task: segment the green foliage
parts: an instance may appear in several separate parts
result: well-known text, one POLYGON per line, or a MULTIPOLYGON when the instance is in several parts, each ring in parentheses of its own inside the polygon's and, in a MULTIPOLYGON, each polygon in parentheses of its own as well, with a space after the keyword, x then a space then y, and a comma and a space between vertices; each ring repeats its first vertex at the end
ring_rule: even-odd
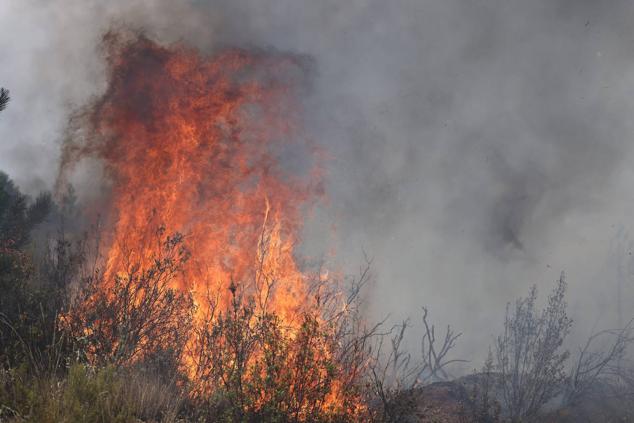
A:
POLYGON ((0 88, 0 111, 4 110, 8 104, 10 100, 10 95, 8 90, 4 88, 0 88))
POLYGON ((56 336, 55 323, 56 309, 50 302, 62 294, 47 284, 40 285, 35 283, 35 270, 30 253, 27 248, 32 230, 46 218, 51 208, 51 199, 49 195, 41 195, 33 202, 20 192, 5 174, 0 173, 0 293, 0 364, 16 365, 27 359, 35 369, 39 369, 47 346, 54 344, 51 338, 56 336))
POLYGON ((51 421, 98 422, 127 422, 132 421, 132 411, 122 396, 123 381, 115 376, 114 369, 109 367, 100 369, 93 374, 87 367, 76 365, 71 368, 65 385, 57 399, 54 395, 52 400, 44 404, 42 416, 38 416, 41 421, 52 416, 51 421))
POLYGON ((30 239, 30 234, 34 227, 40 223, 46 218, 52 207, 52 201, 50 195, 46 193, 39 196, 31 203, 28 197, 22 194, 8 177, 5 173, 0 172, 0 246, 6 248, 19 249, 23 249, 30 239))
POLYGON ((180 401, 169 388, 159 385, 156 380, 144 379, 142 374, 123 372, 112 367, 96 369, 77 364, 72 366, 64 379, 40 377, 30 377, 24 369, 5 371, 0 377, 0 422, 5 418, 17 421, 39 423, 129 423, 141 421, 170 422, 175 420, 180 401))
POLYGON ((358 314, 357 295, 365 280, 366 271, 348 295, 321 285, 314 286, 317 300, 298 313, 296 322, 284 322, 277 314, 256 303, 255 298, 266 298, 276 283, 270 279, 259 287, 264 291, 240 295, 232 284, 230 306, 209 308, 206 322, 194 321, 194 315, 202 319, 203 305, 195 306, 191 294, 174 288, 172 282, 190 256, 181 235, 167 236, 164 228, 158 228, 156 253, 142 262, 133 262, 114 276, 101 273, 98 252, 94 261, 88 259, 87 242, 67 220, 76 220, 76 200, 72 188, 58 205, 45 194, 33 201, 19 192, 6 175, 0 173, 0 291, 0 417, 0 421, 53 422, 172 422, 178 417, 191 421, 260 422, 352 422, 362 416, 364 396, 361 387, 369 342, 377 327, 367 330, 358 314), (60 220, 56 238, 44 238, 37 226, 46 220, 60 220))

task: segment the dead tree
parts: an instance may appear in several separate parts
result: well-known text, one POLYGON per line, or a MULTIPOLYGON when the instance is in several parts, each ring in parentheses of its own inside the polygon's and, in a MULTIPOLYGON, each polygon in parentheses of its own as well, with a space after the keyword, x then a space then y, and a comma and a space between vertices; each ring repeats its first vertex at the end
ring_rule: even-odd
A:
POLYGON ((507 305, 503 334, 498 337, 495 347, 497 369, 500 374, 500 382, 504 407, 509 419, 513 422, 532 420, 545 403, 558 394, 566 378, 564 367, 569 355, 568 351, 562 349, 563 342, 570 330, 572 323, 566 313, 566 303, 564 298, 566 289, 565 277, 563 271, 557 285, 549 297, 547 306, 539 313, 536 309, 537 290, 535 286, 531 288, 528 297, 518 299, 513 307, 507 305))
POLYGON ((575 363, 571 370, 564 397, 564 403, 573 405, 584 399, 596 385, 598 381, 601 381, 616 385, 620 383, 624 377, 625 373, 621 368, 620 364, 626 353, 629 346, 634 340, 632 333, 634 320, 631 320, 624 328, 613 330, 605 330, 592 334, 580 349, 575 363), (603 346, 597 348, 597 344, 603 346))
POLYGON ((437 344, 435 327, 428 322, 428 310, 423 307, 423 317, 424 333, 421 341, 422 355, 420 361, 413 359, 411 353, 407 351, 404 345, 405 334, 410 324, 408 320, 404 321, 385 333, 374 332, 375 342, 368 371, 374 402, 379 406, 375 408, 374 417, 376 421, 387 422, 400 422, 407 418, 415 409, 419 388, 426 382, 432 381, 446 380, 450 378, 446 368, 451 364, 467 361, 458 359, 448 359, 449 352, 454 348, 455 344, 461 333, 456 333, 448 326, 443 338, 442 344, 437 344))
POLYGON ((452 364, 469 362, 467 360, 457 359, 448 359, 447 355, 455 346, 456 341, 463 333, 455 333, 449 324, 447 327, 443 339, 442 344, 436 344, 436 337, 435 326, 428 323, 428 308, 422 307, 423 313, 422 320, 424 327, 424 333, 421 342, 422 366, 418 377, 427 377, 430 382, 441 381, 451 379, 447 371, 447 367, 452 364))

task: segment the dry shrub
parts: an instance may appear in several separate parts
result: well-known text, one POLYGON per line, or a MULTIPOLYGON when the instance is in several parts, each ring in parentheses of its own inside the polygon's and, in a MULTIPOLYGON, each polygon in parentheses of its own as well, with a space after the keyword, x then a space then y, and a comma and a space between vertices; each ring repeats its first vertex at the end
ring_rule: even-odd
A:
MULTIPOLYGON (((206 417, 230 421, 277 421, 282 422, 355 421, 368 414, 362 396, 362 380, 369 357, 369 341, 374 329, 366 330, 359 317, 358 295, 367 278, 367 269, 352 285, 349 295, 345 296, 322 281, 316 283, 312 289, 320 297, 306 306, 299 316, 299 322, 283 322, 275 312, 258 306, 254 296, 234 284, 230 286, 231 304, 228 310, 221 310, 217 301, 210 298, 203 324, 196 325, 194 340, 189 356, 194 368, 192 397, 206 417)), ((273 287, 274 281, 263 286, 273 287)))
POLYGON ((533 286, 527 297, 518 299, 513 306, 507 306, 503 333, 499 336, 495 345, 495 366, 500 375, 500 385, 504 410, 511 422, 529 421, 535 418, 545 404, 559 394, 566 379, 564 367, 570 353, 562 347, 572 325, 572 320, 567 316, 565 298, 566 286, 565 277, 562 271, 561 276, 548 299, 547 304, 541 312, 536 309, 537 289, 533 286))
POLYGON ((114 276, 114 282, 105 281, 101 273, 96 269, 84 279, 69 312, 64 318, 65 325, 76 345, 76 350, 80 358, 94 365, 126 365, 143 361, 155 365, 178 362, 190 333, 194 307, 190 294, 172 287, 173 280, 189 257, 189 253, 183 244, 182 235, 165 236, 165 228, 158 228, 156 235, 158 243, 155 254, 145 263, 128 263, 125 269, 114 276))
POLYGON ((239 285, 233 283, 229 291, 209 294, 206 304, 194 305, 190 294, 171 287, 189 255, 181 235, 166 236, 162 227, 157 233, 157 249, 149 264, 132 263, 109 284, 100 271, 93 271, 82 283, 64 320, 65 327, 74 343, 78 359, 92 366, 112 366, 129 369, 133 367, 156 372, 187 394, 186 414, 195 419, 235 421, 355 421, 368 415, 363 389, 371 352, 370 343, 376 335, 377 326, 367 328, 361 316, 360 293, 368 278, 368 266, 344 288, 344 282, 325 281, 320 277, 310 278, 308 300, 292 321, 283 321, 266 299, 274 293, 277 282, 256 271, 256 281, 239 285), (229 296, 229 306, 222 306, 229 296), (218 300, 224 294, 224 302, 218 300))

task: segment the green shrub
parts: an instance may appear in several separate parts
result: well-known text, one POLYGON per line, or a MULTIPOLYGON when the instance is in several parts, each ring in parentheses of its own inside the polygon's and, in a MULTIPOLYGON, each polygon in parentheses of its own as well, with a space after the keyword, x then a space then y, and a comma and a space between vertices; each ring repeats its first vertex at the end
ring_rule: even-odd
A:
POLYGON ((24 370, 3 371, 0 389, 0 421, 5 418, 15 421, 46 423, 123 423, 144 421, 151 422, 170 422, 175 421, 181 402, 173 387, 162 385, 154 378, 149 377, 141 372, 123 372, 111 367, 96 369, 81 365, 75 365, 70 368, 66 379, 50 378, 29 378, 24 370))

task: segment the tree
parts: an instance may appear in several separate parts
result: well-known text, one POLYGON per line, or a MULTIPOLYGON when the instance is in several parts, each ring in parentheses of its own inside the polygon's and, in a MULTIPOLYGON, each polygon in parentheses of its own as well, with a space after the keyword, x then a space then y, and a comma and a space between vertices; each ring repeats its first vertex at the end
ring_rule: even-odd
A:
POLYGON ((419 376, 422 377, 428 377, 431 382, 448 380, 450 376, 447 371, 447 367, 456 363, 465 363, 468 361, 461 359, 450 359, 446 356, 454 347, 457 340, 463 333, 457 333, 448 325, 443 338, 442 345, 437 344, 435 325, 429 323, 428 318, 428 311, 426 307, 422 307, 423 313, 422 319, 425 331, 421 340, 422 367, 419 376))
POLYGON ((537 289, 534 285, 529 292, 528 297, 517 299, 513 307, 507 306, 503 333, 498 337, 495 345, 496 367, 500 374, 503 404, 510 420, 514 422, 529 420, 535 417, 545 403, 558 394, 566 378, 564 367, 569 355, 568 351, 562 349, 562 345, 571 328, 572 320, 567 316, 565 298, 566 284, 563 271, 549 299, 546 306, 540 313, 536 309, 537 289))
POLYGON ((32 230, 46 218, 51 208, 51 199, 49 195, 43 194, 33 201, 19 191, 6 174, 0 172, 0 293, 0 358, 1 364, 15 364, 26 360, 35 368, 41 367, 43 351, 50 342, 54 318, 50 308, 50 299, 56 295, 45 286, 39 286, 34 282, 35 271, 31 256, 27 250, 32 230))
POLYGON ((50 194, 44 193, 38 196, 34 201, 30 201, 29 197, 21 193, 8 176, 4 173, 0 172, 0 246, 16 250, 20 250, 24 248, 30 239, 31 231, 47 217, 52 207, 52 202, 50 194))
POLYGON ((0 88, 0 111, 4 110, 8 104, 9 100, 10 102, 10 97, 9 90, 8 90, 4 88, 0 88))

